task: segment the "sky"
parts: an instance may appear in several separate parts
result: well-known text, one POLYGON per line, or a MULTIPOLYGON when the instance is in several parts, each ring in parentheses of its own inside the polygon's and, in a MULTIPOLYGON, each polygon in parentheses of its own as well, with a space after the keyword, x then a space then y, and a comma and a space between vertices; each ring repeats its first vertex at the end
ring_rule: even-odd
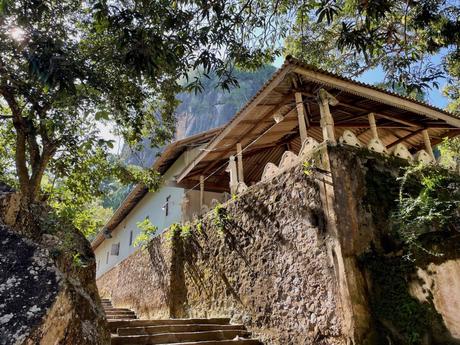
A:
MULTIPOLYGON (((439 89, 434 88, 428 91, 427 96, 427 103, 435 106, 441 108, 445 108, 449 101, 442 93, 442 90, 444 86, 443 81, 441 80, 439 89)), ((384 79, 384 73, 381 68, 377 68, 366 72, 361 76, 357 79, 363 82, 370 84, 374 84, 380 82, 384 79)))

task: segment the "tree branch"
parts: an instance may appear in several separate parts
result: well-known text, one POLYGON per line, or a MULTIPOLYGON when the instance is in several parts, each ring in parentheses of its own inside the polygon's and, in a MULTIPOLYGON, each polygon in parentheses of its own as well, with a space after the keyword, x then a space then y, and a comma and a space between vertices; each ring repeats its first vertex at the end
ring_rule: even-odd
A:
POLYGON ((30 164, 31 162, 32 170, 38 169, 37 168, 38 163, 39 165, 40 157, 40 151, 36 135, 36 131, 33 125, 32 120, 29 119, 25 122, 27 122, 27 130, 26 137, 29 148, 30 164))
POLYGON ((33 201, 36 199, 39 193, 42 179, 46 168, 49 162, 53 156, 57 148, 53 146, 47 146, 43 148, 43 152, 39 160, 36 165, 33 169, 31 178, 30 179, 30 194, 33 201))

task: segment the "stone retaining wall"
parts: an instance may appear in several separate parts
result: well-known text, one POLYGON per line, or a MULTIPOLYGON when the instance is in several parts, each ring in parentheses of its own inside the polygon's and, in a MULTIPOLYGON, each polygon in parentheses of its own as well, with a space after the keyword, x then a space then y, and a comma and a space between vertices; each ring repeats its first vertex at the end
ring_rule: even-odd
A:
POLYGON ((133 254, 100 277, 97 281, 100 294, 102 298, 111 298, 114 306, 121 308, 130 308, 136 311, 140 318, 168 318, 170 315, 170 285, 171 251, 169 246, 165 244, 166 239, 163 237, 153 239, 147 249, 141 249, 133 254))
POLYGON ((153 240, 147 249, 138 251, 98 279, 101 296, 111 298, 114 305, 134 309, 142 318, 189 317, 231 317, 233 322, 243 322, 267 344, 305 344, 316 339, 318 344, 343 344, 340 306, 332 259, 328 255, 325 216, 322 210, 318 183, 304 174, 300 166, 276 177, 273 181, 251 187, 248 192, 222 206, 223 217, 228 216, 223 227, 216 226, 216 218, 214 210, 192 225, 190 236, 177 235, 168 240, 166 234, 153 240))
POLYGON ((318 344, 339 344, 343 343, 340 308, 338 300, 337 284, 332 262, 328 256, 325 218, 321 205, 319 185, 304 174, 300 166, 274 178, 271 182, 256 185, 221 209, 207 215, 196 225, 202 230, 195 230, 190 238, 185 241, 185 272, 187 291, 188 316, 204 317, 230 316, 234 322, 242 322, 248 325, 268 344, 306 344, 316 339, 318 344), (215 224, 222 218, 222 226, 215 224))
POLYGON ((386 158, 368 151, 343 147, 322 147, 313 157, 315 169, 298 166, 283 172, 269 181, 252 186, 245 192, 185 227, 170 230, 169 239, 164 235, 152 241, 146 250, 140 250, 100 278, 98 284, 104 298, 110 296, 115 306, 132 308, 142 317, 230 317, 235 322, 242 322, 268 345, 321 344, 380 344, 382 340, 391 339, 393 344, 406 344, 408 337, 423 338, 426 344, 458 344, 460 340, 458 322, 460 296, 458 292, 459 280, 455 277, 460 271, 460 245, 456 240, 444 239, 450 245, 449 254, 438 258, 431 264, 430 258, 412 264, 412 271, 408 271, 402 256, 401 244, 390 238, 390 214, 398 194, 397 177, 404 162, 392 157, 386 158), (408 314, 387 313, 392 310, 403 310, 407 307, 412 309, 408 314), (415 335, 420 330, 427 333, 415 335), (392 320, 385 319, 385 312, 392 320))

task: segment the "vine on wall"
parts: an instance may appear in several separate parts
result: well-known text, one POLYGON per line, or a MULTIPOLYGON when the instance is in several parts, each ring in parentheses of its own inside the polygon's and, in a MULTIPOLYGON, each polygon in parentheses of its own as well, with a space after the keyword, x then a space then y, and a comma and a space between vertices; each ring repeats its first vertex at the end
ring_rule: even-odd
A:
POLYGON ((400 182, 398 205, 392 215, 393 228, 406 247, 409 255, 418 250, 434 256, 441 256, 442 252, 435 252, 422 243, 422 239, 425 235, 436 232, 460 232, 460 176, 452 173, 440 166, 434 165, 418 165, 408 167, 400 182))
MULTIPOLYGON (((435 308, 430 293, 427 301, 422 302, 411 295, 409 285, 417 280, 417 267, 423 267, 428 263, 443 260, 443 256, 452 257, 452 243, 460 231, 460 176, 444 167, 453 165, 445 157, 441 164, 433 165, 412 165, 405 167, 389 164, 380 164, 375 160, 367 161, 366 185, 367 193, 365 202, 370 208, 378 234, 376 243, 368 252, 359 257, 359 262, 367 273, 369 280, 371 310, 378 329, 377 344, 423 344, 432 336, 438 340, 429 340, 433 343, 449 344, 449 333, 435 308)), ((448 159, 455 159, 455 154, 448 159)))

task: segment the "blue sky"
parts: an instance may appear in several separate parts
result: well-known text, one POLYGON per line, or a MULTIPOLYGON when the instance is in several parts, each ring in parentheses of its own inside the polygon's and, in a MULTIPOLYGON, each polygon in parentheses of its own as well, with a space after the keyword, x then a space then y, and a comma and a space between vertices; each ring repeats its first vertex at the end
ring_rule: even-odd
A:
MULTIPOLYGON (((442 91, 445 83, 444 79, 439 81, 440 87, 441 88, 429 90, 427 94, 427 102, 437 107, 445 108, 449 102, 447 98, 443 96, 442 91)), ((380 68, 375 68, 377 69, 370 70, 361 75, 357 80, 370 84, 373 84, 384 81, 384 71, 380 68)), ((273 64, 276 67, 280 67, 284 61, 284 57, 278 57, 273 64)), ((433 62, 436 63, 440 62, 440 56, 433 57, 433 62)))

